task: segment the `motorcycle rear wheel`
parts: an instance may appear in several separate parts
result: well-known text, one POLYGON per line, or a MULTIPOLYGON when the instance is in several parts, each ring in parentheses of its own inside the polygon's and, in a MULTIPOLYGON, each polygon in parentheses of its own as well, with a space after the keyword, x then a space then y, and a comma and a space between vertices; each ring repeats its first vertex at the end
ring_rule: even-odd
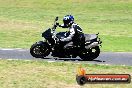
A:
POLYGON ((47 45, 48 44, 42 44, 44 45, 40 44, 35 43, 35 44, 32 45, 30 49, 30 53, 33 57, 38 58, 43 58, 49 55, 50 53, 50 51, 47 45))
POLYGON ((82 60, 87 61, 91 61, 95 59, 99 56, 100 52, 100 50, 99 46, 95 46, 97 47, 94 47, 90 49, 86 50, 80 54, 82 55, 79 56, 82 60))

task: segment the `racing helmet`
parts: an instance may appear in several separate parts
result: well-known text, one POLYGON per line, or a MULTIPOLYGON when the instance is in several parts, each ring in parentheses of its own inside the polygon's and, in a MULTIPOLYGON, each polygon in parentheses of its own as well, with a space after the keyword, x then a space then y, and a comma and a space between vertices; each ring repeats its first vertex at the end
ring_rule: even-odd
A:
POLYGON ((65 17, 64 15, 63 22, 65 26, 67 26, 71 25, 74 21, 74 17, 71 15, 66 15, 65 17))

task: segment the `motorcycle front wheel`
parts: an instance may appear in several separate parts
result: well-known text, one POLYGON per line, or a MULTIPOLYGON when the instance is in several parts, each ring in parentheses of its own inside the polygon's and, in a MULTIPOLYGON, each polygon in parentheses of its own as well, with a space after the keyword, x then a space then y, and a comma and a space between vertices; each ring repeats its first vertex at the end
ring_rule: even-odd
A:
POLYGON ((81 53, 79 57, 83 60, 86 61, 91 61, 95 59, 99 56, 100 52, 100 50, 99 46, 97 46, 90 49, 86 50, 85 50, 81 53))
POLYGON ((50 51, 47 45, 48 44, 38 44, 36 43, 32 45, 30 49, 30 53, 33 57, 38 58, 43 58, 49 55, 50 53, 50 51))

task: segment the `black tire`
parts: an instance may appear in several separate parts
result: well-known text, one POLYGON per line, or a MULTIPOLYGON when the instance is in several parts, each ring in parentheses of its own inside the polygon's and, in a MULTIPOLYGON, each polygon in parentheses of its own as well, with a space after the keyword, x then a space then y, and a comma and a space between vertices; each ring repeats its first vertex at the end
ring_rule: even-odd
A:
POLYGON ((36 43, 32 45, 30 49, 30 53, 33 57, 38 58, 43 58, 49 55, 50 54, 50 50, 48 44, 47 43, 39 44, 36 43))
POLYGON ((95 59, 99 56, 100 52, 100 50, 99 46, 97 46, 90 49, 86 50, 85 51, 81 53, 80 58, 85 61, 91 61, 95 59))
POLYGON ((83 76, 76 76, 76 80, 79 85, 84 85, 87 81, 87 79, 83 76))

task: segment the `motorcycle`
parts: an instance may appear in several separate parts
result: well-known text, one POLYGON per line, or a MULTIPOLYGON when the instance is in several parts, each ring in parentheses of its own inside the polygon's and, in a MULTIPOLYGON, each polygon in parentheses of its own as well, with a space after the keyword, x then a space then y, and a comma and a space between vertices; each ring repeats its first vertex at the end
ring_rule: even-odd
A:
POLYGON ((85 36, 85 43, 83 47, 82 46, 78 46, 70 45, 70 43, 66 49, 64 49, 64 45, 68 43, 64 42, 58 42, 58 38, 59 39, 62 37, 66 37, 68 36, 68 32, 62 32, 56 33, 56 32, 58 17, 56 17, 54 22, 53 27, 48 29, 42 33, 42 37, 44 37, 44 41, 41 41, 37 42, 31 46, 30 51, 30 53, 33 57, 38 58, 44 58, 50 54, 51 51, 53 53, 51 54, 53 57, 66 58, 76 58, 78 56, 82 59, 80 60, 89 61, 96 59, 99 56, 100 52, 100 47, 102 42, 98 36, 99 34, 100 33, 96 34, 84 34, 85 36))

